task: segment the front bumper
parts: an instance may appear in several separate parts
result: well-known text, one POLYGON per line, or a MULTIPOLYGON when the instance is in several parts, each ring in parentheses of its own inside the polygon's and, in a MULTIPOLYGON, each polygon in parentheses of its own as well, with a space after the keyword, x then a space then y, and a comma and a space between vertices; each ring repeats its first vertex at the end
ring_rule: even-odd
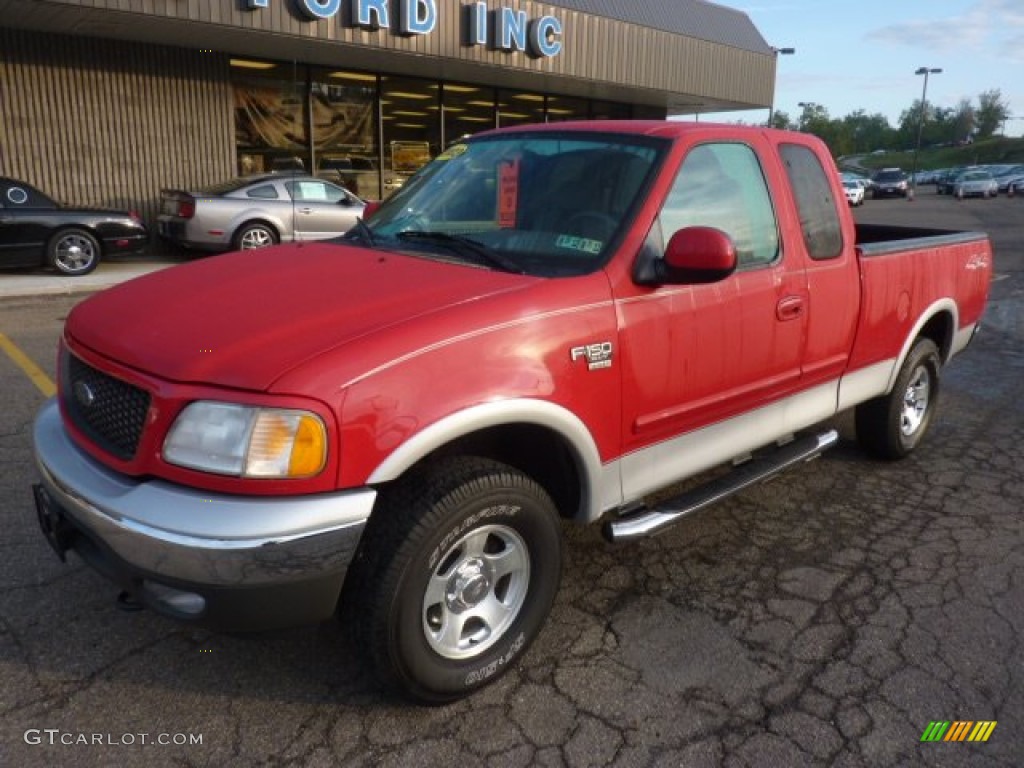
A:
POLYGON ((35 458, 42 480, 36 503, 44 533, 61 556, 70 549, 142 603, 163 614, 195 624, 222 630, 266 629, 320 621, 333 614, 344 578, 374 503, 377 492, 369 488, 304 497, 247 497, 205 493, 160 480, 132 478, 110 471, 80 450, 71 440, 63 426, 55 398, 42 407, 34 426, 35 458))

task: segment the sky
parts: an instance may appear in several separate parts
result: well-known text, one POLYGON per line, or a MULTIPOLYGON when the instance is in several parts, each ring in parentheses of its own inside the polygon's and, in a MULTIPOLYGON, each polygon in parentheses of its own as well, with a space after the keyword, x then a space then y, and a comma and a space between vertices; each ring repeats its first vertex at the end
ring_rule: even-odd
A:
MULTIPOLYGON (((979 93, 998 89, 1016 119, 1005 121, 1006 136, 1024 136, 1024 0, 859 0, 850 3, 833 0, 716 0, 717 4, 745 12, 771 47, 796 49, 795 54, 778 56, 775 107, 796 119, 802 111, 798 102, 813 102, 826 108, 831 118, 842 118, 859 109, 884 115, 895 128, 901 113, 921 98, 924 78, 914 74, 919 67, 941 68, 943 73, 928 75, 927 102, 940 107, 955 108, 965 98, 976 106, 979 93)), ((767 109, 700 116, 702 120, 762 122, 768 119, 767 109)))

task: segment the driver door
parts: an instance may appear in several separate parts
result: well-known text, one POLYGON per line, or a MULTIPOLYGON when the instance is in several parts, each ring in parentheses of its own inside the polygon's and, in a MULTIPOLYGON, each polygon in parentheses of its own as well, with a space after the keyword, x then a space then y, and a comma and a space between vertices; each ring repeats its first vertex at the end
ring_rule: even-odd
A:
MULTIPOLYGON (((712 284, 639 287, 634 295, 618 299, 624 372, 623 431, 626 452, 639 452, 682 435, 759 409, 796 390, 799 383, 806 331, 807 286, 802 260, 784 255, 769 187, 755 147, 743 142, 705 143, 692 148, 682 162, 655 224, 665 244, 674 232, 689 226, 712 226, 729 234, 737 249, 738 268, 730 277, 712 284)), ((631 478, 624 476, 624 490, 630 495, 631 478)), ((728 428, 714 432, 729 441, 728 428)), ((650 463, 661 461, 652 451, 650 463)), ((737 422, 737 429, 750 430, 737 422)))
POLYGON ((363 208, 361 202, 341 187, 322 180, 304 179, 288 183, 286 187, 293 200, 295 235, 296 241, 307 241, 325 239, 339 236, 352 227, 363 208))

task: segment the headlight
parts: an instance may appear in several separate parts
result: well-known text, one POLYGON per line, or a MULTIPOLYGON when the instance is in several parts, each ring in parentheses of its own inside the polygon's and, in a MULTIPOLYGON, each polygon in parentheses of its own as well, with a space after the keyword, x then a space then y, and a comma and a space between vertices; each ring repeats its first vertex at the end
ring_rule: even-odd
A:
POLYGON ((163 456, 168 463, 213 473, 254 478, 294 478, 309 477, 318 473, 326 463, 326 430, 322 421, 316 414, 301 410, 253 407, 209 401, 197 401, 188 405, 176 419, 164 443, 163 456))

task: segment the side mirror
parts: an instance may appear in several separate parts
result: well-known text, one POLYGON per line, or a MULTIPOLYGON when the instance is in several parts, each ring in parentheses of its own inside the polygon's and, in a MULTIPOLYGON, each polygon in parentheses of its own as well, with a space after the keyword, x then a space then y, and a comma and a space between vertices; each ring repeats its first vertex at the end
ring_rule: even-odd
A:
POLYGON ((362 215, 363 220, 366 221, 370 219, 382 205, 382 201, 366 201, 362 215))
POLYGON ((721 281, 731 275, 737 268, 737 256, 735 244, 725 232, 712 227, 694 226, 677 231, 669 240, 660 269, 662 282, 674 284, 703 284, 721 281))

